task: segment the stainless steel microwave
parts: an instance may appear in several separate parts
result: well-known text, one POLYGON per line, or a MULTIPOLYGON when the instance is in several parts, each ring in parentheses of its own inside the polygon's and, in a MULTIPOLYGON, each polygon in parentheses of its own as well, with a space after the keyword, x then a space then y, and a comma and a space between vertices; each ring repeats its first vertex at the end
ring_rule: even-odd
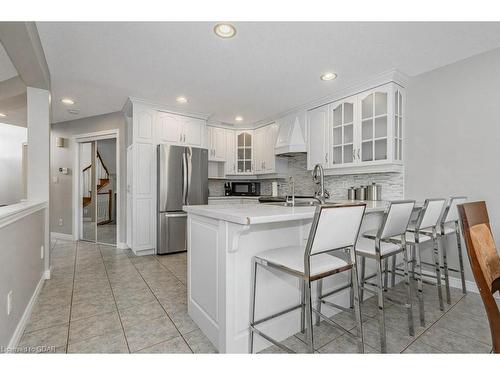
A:
POLYGON ((231 182, 231 195, 236 196, 260 196, 260 183, 258 182, 231 182))

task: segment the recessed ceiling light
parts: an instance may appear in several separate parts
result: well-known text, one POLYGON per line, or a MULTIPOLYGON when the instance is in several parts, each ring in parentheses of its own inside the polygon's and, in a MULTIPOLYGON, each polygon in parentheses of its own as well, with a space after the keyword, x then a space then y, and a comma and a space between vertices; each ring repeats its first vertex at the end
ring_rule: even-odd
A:
POLYGON ((215 24, 214 31, 217 36, 218 36, 222 38, 231 38, 235 36, 236 32, 236 28, 232 25, 228 23, 220 23, 216 25, 215 24))
POLYGON ((80 110, 76 109, 69 109, 68 112, 73 115, 78 115, 80 112, 80 110))
POLYGON ((320 80, 327 81, 334 80, 337 76, 337 74, 331 72, 327 72, 327 73, 322 74, 320 78, 322 79, 320 80))
POLYGON ((243 121, 243 117, 241 116, 236 116, 235 119, 235 121, 239 122, 243 121))
POLYGON ((0 113, 0 117, 5 118, 3 117, 7 117, 8 116, 4 113, 0 113))
POLYGON ((176 98, 176 100, 178 103, 182 103, 183 104, 188 102, 187 98, 183 96, 180 96, 176 98))
POLYGON ((72 99, 68 98, 65 98, 61 99, 61 102, 66 105, 73 105, 75 103, 72 99))

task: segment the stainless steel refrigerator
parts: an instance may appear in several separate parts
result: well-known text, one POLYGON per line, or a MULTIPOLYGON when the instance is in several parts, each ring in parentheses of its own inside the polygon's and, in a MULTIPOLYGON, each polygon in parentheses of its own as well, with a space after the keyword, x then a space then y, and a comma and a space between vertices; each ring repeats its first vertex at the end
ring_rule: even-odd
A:
POLYGON ((208 153, 207 149, 159 144, 157 148, 157 182, 158 208, 157 231, 157 254, 164 254, 187 251, 186 241, 187 215, 182 209, 182 205, 200 205, 208 203, 208 153))

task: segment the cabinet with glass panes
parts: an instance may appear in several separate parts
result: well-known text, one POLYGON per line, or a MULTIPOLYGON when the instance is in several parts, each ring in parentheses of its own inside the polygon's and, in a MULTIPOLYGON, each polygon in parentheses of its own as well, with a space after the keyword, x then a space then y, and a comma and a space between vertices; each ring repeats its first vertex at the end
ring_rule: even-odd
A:
MULTIPOLYGON (((330 109, 330 116, 324 121, 329 121, 329 145, 325 159, 330 161, 324 167, 332 169, 353 169, 360 170, 359 167, 368 166, 403 164, 403 111, 404 93, 403 88, 393 82, 343 99, 328 105, 330 109)), ((310 144, 309 149, 315 146, 310 144)))
POLYGON ((245 130, 243 131, 236 131, 236 168, 238 174, 253 174, 253 130, 245 130))

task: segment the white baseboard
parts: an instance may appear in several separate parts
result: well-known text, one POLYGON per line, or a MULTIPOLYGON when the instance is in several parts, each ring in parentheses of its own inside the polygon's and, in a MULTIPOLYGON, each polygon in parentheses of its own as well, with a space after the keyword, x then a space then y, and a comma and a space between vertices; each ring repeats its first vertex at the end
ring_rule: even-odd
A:
POLYGON ((129 249, 129 247, 126 243, 120 242, 117 243, 117 248, 120 249, 129 249))
POLYGON ((51 271, 52 267, 47 270, 45 270, 43 276, 45 280, 47 280, 51 278, 51 271))
POLYGON ((132 249, 133 250, 135 255, 138 256, 149 255, 153 255, 157 252, 156 251, 155 249, 147 249, 143 250, 135 251, 132 249))
POLYGON ((12 336, 7 348, 11 349, 16 348, 20 340, 31 315, 32 310, 35 303, 42 288, 43 284, 45 280, 45 272, 41 278, 37 285, 33 294, 12 336))
POLYGON ((68 234, 55 232, 51 232, 51 239, 58 239, 70 241, 73 241, 73 236, 72 234, 68 234))

